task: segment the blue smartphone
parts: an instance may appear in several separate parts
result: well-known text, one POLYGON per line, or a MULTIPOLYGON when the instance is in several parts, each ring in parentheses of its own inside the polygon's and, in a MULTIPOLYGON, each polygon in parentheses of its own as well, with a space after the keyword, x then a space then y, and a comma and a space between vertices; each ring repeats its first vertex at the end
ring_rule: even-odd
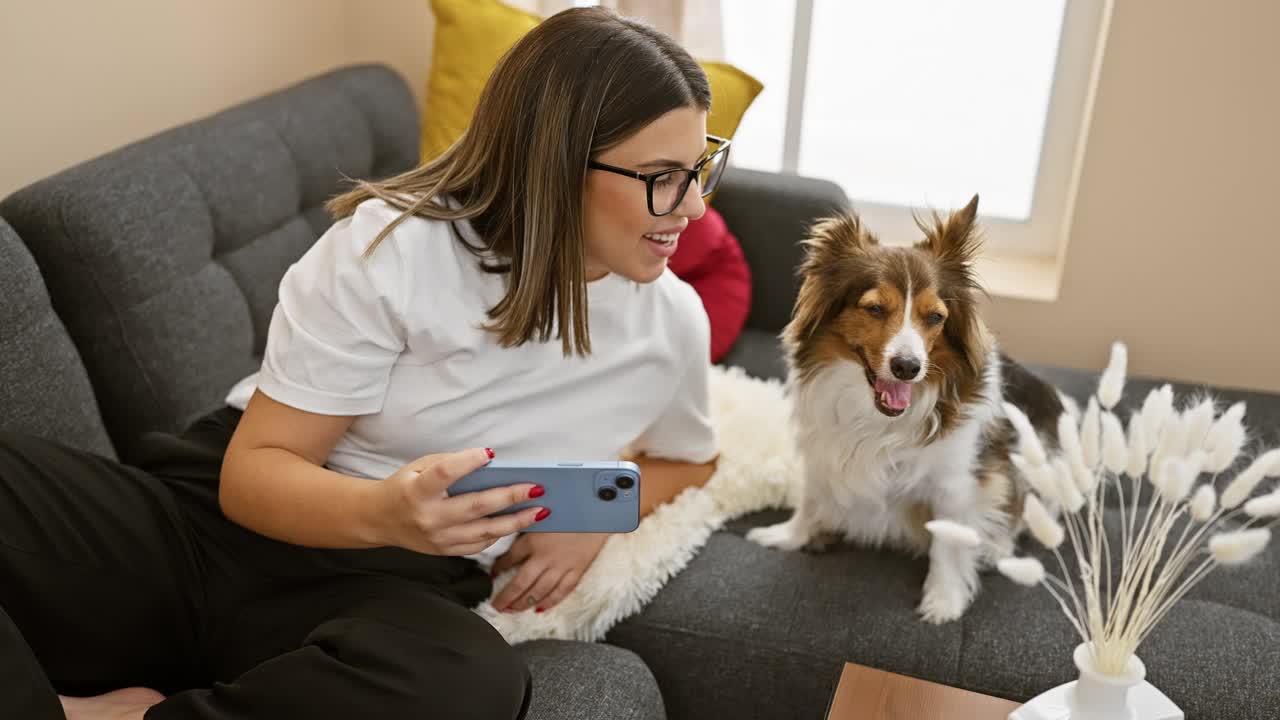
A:
POLYGON ((540 463, 496 460, 454 482, 447 490, 449 496, 521 483, 533 483, 544 487, 545 495, 510 506, 494 515, 504 515, 530 507, 545 507, 551 511, 547 518, 528 527, 522 532, 622 533, 634 531, 639 523, 640 471, 636 464, 625 461, 540 463))

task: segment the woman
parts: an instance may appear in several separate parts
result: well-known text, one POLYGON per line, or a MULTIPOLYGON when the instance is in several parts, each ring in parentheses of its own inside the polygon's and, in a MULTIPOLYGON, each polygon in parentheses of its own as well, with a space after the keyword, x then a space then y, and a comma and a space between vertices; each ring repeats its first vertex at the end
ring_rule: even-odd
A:
POLYGON ((228 404, 179 436, 153 435, 138 469, 30 438, 0 434, 0 527, 0 670, 31 692, 0 698, 0 717, 181 718, 522 717, 531 691, 527 670, 494 629, 469 610, 492 591, 488 572, 518 569, 495 603, 500 610, 537 612, 553 607, 573 589, 608 537, 601 534, 518 534, 546 513, 537 507, 493 520, 494 512, 541 494, 536 486, 520 485, 448 498, 444 489, 495 456, 516 460, 611 459, 633 452, 643 471, 641 514, 710 477, 716 452, 708 405, 709 326, 696 294, 664 269, 681 228, 701 214, 727 157, 728 143, 705 135, 710 88, 698 65, 666 36, 601 9, 575 9, 548 19, 517 44, 494 70, 467 134, 438 160, 383 182, 363 183, 328 204, 338 221, 283 278, 261 371, 232 390, 228 404), (93 562, 64 563, 87 543, 93 562))

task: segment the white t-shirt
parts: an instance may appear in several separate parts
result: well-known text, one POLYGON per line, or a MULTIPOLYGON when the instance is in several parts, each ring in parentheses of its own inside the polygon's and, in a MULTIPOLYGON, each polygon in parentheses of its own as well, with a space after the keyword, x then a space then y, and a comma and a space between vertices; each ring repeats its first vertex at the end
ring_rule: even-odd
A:
MULTIPOLYGON (((652 284, 638 284, 613 274, 588 284, 591 355, 564 357, 559 339, 502 349, 495 334, 480 327, 505 291, 505 275, 482 272, 475 256, 463 248, 447 222, 411 217, 399 225, 368 258, 361 257, 374 238, 399 212, 379 200, 363 202, 353 215, 336 222, 282 278, 260 372, 237 383, 226 402, 243 410, 255 387, 281 403, 317 414, 357 416, 330 455, 325 466, 344 474, 380 480, 421 455, 490 446, 502 460, 557 461, 616 460, 626 448, 649 455, 696 463, 709 462, 718 451, 709 411, 709 321, 695 290, 668 271, 652 284)), ((482 562, 506 550, 511 538, 486 550, 482 562)), ((472 244, 477 240, 468 222, 453 223, 472 244)))

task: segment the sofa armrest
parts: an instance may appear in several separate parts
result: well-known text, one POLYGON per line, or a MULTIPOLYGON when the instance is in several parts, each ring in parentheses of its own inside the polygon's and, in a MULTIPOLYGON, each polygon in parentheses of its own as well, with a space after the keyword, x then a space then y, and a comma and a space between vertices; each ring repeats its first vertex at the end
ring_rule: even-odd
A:
POLYGON ((715 196, 715 206, 739 241, 752 274, 752 307, 746 323, 747 327, 775 334, 789 321, 798 287, 795 271, 802 257, 800 242, 814 221, 848 205, 847 197, 838 185, 825 180, 729 167, 715 196))

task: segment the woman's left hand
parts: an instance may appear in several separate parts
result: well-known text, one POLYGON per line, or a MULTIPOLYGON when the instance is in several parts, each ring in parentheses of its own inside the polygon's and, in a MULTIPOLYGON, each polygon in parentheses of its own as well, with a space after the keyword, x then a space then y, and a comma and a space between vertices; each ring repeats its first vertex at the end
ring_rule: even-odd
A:
POLYGON ((519 571, 492 602, 496 610, 515 612, 532 609, 541 612, 552 608, 571 592, 600 551, 610 535, 606 533, 527 533, 520 536, 508 551, 493 564, 494 577, 518 565, 519 571))

